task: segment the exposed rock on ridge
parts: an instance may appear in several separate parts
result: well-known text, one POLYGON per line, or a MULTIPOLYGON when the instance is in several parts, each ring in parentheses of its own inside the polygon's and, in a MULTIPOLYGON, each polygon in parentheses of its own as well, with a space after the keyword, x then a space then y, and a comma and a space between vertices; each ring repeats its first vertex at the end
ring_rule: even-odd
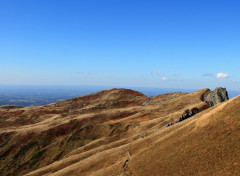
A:
POLYGON ((228 93, 226 90, 226 88, 218 87, 213 91, 210 91, 210 90, 205 93, 202 98, 204 102, 205 101, 209 106, 213 106, 222 102, 229 100, 228 93))
MULTIPOLYGON (((214 106, 225 101, 229 100, 228 93, 226 90, 226 88, 218 87, 213 91, 212 92, 209 88, 202 96, 202 101, 204 101, 210 106, 214 106)), ((208 106, 204 106, 200 109, 196 108, 190 109, 192 110, 187 109, 183 115, 176 121, 168 124, 164 126, 166 127, 170 126, 176 123, 178 123, 189 118, 202 111, 208 108, 208 106)))

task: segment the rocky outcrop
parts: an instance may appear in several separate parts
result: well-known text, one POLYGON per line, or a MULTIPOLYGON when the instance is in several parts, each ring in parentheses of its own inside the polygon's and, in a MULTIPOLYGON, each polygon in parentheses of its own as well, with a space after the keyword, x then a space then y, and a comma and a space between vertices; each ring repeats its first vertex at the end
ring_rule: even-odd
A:
POLYGON ((184 114, 180 117, 176 123, 180 122, 193 116, 199 112, 199 109, 195 108, 191 109, 193 110, 186 110, 184 114))
MULTIPOLYGON (((213 106, 225 101, 229 100, 228 93, 226 90, 226 88, 218 87, 213 91, 212 91, 209 89, 203 94, 201 99, 206 102, 209 106, 213 106)), ((164 126, 167 127, 180 122, 187 119, 204 110, 208 108, 207 105, 203 107, 201 108, 203 109, 194 108, 189 110, 188 108, 184 113, 177 121, 170 123, 164 126)))
POLYGON ((210 90, 205 93, 202 98, 202 100, 206 102, 209 106, 213 106, 222 102, 229 100, 228 93, 226 89, 227 88, 217 87, 214 91, 210 91, 210 90))
POLYGON ((182 122, 182 121, 187 119, 202 111, 203 110, 207 109, 207 107, 202 107, 202 109, 195 108, 188 110, 190 109, 185 110, 184 114, 176 121, 168 124, 164 126, 167 127, 177 123, 182 122))

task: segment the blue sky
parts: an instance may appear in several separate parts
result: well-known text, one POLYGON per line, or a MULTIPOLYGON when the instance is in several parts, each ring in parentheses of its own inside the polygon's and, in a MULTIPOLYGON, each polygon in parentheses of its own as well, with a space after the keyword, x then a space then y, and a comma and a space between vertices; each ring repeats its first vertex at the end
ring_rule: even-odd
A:
POLYGON ((174 88, 199 88, 223 86, 233 90, 240 90, 240 9, 240 1, 232 0, 171 0, 167 1, 163 0, 67 0, 20 0, 0 0, 0 84, 64 85, 96 85, 174 88))

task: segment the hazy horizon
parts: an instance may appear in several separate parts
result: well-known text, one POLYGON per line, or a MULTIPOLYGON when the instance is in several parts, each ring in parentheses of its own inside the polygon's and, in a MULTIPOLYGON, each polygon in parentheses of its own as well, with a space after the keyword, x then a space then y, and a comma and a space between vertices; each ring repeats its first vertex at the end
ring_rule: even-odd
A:
POLYGON ((127 88, 125 89, 132 88, 147 88, 152 89, 150 88, 157 89, 167 89, 190 90, 194 90, 192 91, 208 88, 211 90, 213 90, 218 87, 222 87, 228 89, 226 90, 235 91, 240 91, 240 90, 234 89, 230 89, 227 87, 222 86, 212 87, 208 87, 190 88, 173 87, 169 87, 149 86, 137 86, 119 85, 90 85, 72 84, 67 85, 61 84, 0 84, 0 90, 2 86, 3 87, 9 87, 7 86, 14 87, 40 87, 44 88, 59 87, 97 87, 114 88, 127 88))
MULTIPOLYGON (((188 93, 196 91, 196 89, 187 89, 171 88, 137 87, 133 87, 125 86, 127 87, 117 86, 81 86, 79 85, 69 86, 64 85, 64 86, 57 85, 53 86, 47 85, 49 86, 25 85, 0 85, 0 105, 16 105, 28 107, 29 106, 39 106, 48 104, 81 96, 97 92, 103 90, 113 88, 126 88, 141 92, 142 93, 149 97, 167 93, 176 92, 181 92, 188 93)), ((240 91, 236 91, 228 90, 228 94, 230 99, 240 94, 240 91)))

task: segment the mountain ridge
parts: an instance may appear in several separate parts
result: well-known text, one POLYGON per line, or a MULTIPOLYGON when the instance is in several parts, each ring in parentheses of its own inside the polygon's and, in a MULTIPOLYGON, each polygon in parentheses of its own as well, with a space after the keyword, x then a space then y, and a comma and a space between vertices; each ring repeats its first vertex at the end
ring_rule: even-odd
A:
MULTIPOLYGON (((0 149, 1 163, 0 167, 1 171, 4 175, 45 175, 143 175, 156 175, 158 159, 148 161, 152 164, 144 167, 140 161, 145 161, 147 156, 143 155, 147 150, 150 156, 155 150, 149 146, 160 145, 155 142, 161 139, 167 144, 167 139, 170 134, 175 134, 179 127, 186 123, 195 124, 196 119, 213 112, 217 108, 222 106, 239 98, 227 101, 227 93, 223 88, 217 88, 222 94, 225 102, 219 105, 212 106, 203 98, 206 93, 209 94, 210 89, 204 89, 191 93, 173 93, 161 95, 153 97, 147 97, 141 93, 127 89, 110 89, 64 101, 54 103, 44 106, 5 110, 1 110, 1 132, 0 149), (170 132, 172 129, 176 129, 174 133, 170 132)), ((163 167, 164 174, 175 175, 164 167, 163 167)), ((156 151, 156 156, 162 156, 163 161, 169 161, 161 155, 161 151, 156 151)), ((180 143, 176 136, 174 143, 180 143)), ((179 176, 182 172, 176 172, 179 176)), ((180 164, 175 163, 174 167, 180 164)), ((182 173, 190 174, 186 171, 182 173)))

